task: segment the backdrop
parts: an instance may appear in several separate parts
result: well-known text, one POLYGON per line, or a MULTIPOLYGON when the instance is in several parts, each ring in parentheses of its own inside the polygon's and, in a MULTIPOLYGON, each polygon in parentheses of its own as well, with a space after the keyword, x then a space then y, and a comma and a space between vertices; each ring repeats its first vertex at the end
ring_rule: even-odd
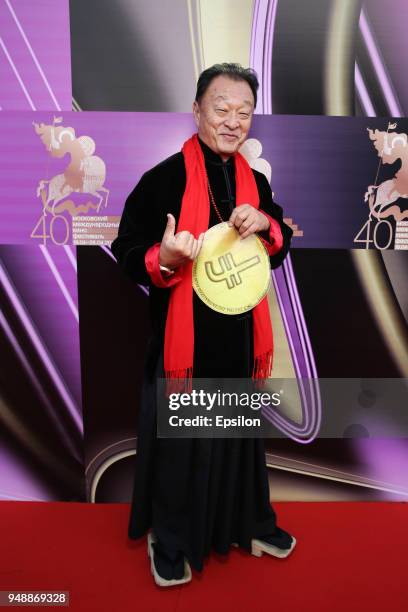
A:
POLYGON ((408 17, 408 5, 402 0, 308 0, 307 4, 292 0, 87 0, 39 0, 0 0, 0 196, 1 200, 0 251, 2 369, 0 407, 0 499, 130 501, 137 442, 137 416, 144 355, 149 332, 146 289, 125 276, 110 251, 126 198, 145 170, 177 151, 195 128, 190 115, 198 73, 218 61, 237 61, 256 70, 260 81, 259 101, 249 141, 241 148, 250 165, 265 173, 294 233, 291 252, 281 268, 274 271, 269 299, 277 352, 273 377, 296 378, 299 390, 289 409, 276 415, 281 437, 266 440, 272 500, 408 499, 408 457, 406 401, 408 374, 408 235, 407 186, 408 82, 405 67, 408 44, 403 27, 408 17), (325 380, 335 379, 348 391, 336 401, 325 396, 325 380))

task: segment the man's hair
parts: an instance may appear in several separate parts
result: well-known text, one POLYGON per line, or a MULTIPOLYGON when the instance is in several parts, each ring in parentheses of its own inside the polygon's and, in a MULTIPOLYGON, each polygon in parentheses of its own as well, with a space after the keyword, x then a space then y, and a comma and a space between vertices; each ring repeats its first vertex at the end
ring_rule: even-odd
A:
POLYGON ((220 64, 216 64, 208 68, 201 73, 198 80, 195 99, 198 103, 208 88, 212 80, 216 77, 220 75, 226 76, 233 80, 247 82, 250 87, 254 97, 254 107, 256 107, 257 99, 257 92, 259 84, 256 72, 250 68, 243 68, 239 63, 224 63, 220 64))

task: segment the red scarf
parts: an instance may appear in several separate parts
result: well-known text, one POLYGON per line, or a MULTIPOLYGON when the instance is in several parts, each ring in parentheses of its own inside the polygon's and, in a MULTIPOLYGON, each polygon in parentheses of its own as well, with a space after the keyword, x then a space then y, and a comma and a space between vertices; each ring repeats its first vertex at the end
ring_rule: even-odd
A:
MULTIPOLYGON (((164 354, 164 370, 167 379, 191 379, 193 372, 194 338, 192 273, 193 261, 183 265, 181 281, 172 287, 170 297, 165 331, 164 354)), ((182 150, 184 157, 186 172, 186 185, 182 201, 181 210, 176 232, 187 230, 197 239, 200 234, 208 229, 210 210, 207 178, 203 153, 195 133, 191 138, 184 143, 182 150)), ((254 356, 253 378, 266 380, 272 371, 273 347, 273 336, 267 297, 266 295, 253 310, 254 356)), ((236 205, 248 203, 259 209, 259 196, 253 172, 245 159, 240 153, 235 153, 236 205)), ((210 339, 213 343, 217 339, 210 339)))

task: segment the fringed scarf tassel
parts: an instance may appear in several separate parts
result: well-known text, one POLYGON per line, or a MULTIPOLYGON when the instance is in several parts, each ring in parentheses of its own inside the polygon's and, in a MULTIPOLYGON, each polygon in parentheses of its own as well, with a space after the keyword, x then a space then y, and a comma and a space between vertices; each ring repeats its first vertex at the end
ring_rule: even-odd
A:
POLYGON ((262 354, 257 356, 254 361, 253 371, 252 378, 255 380, 265 380, 270 377, 272 371, 273 359, 273 349, 272 349, 262 354))

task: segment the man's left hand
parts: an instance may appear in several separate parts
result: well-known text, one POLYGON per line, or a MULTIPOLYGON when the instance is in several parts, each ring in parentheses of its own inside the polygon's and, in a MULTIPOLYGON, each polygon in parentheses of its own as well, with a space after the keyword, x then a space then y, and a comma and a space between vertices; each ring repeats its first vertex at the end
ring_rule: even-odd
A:
POLYGON ((232 227, 234 225, 240 234, 241 240, 254 233, 268 230, 270 225, 268 218, 262 213, 250 204, 242 204, 234 209, 227 223, 232 227))

